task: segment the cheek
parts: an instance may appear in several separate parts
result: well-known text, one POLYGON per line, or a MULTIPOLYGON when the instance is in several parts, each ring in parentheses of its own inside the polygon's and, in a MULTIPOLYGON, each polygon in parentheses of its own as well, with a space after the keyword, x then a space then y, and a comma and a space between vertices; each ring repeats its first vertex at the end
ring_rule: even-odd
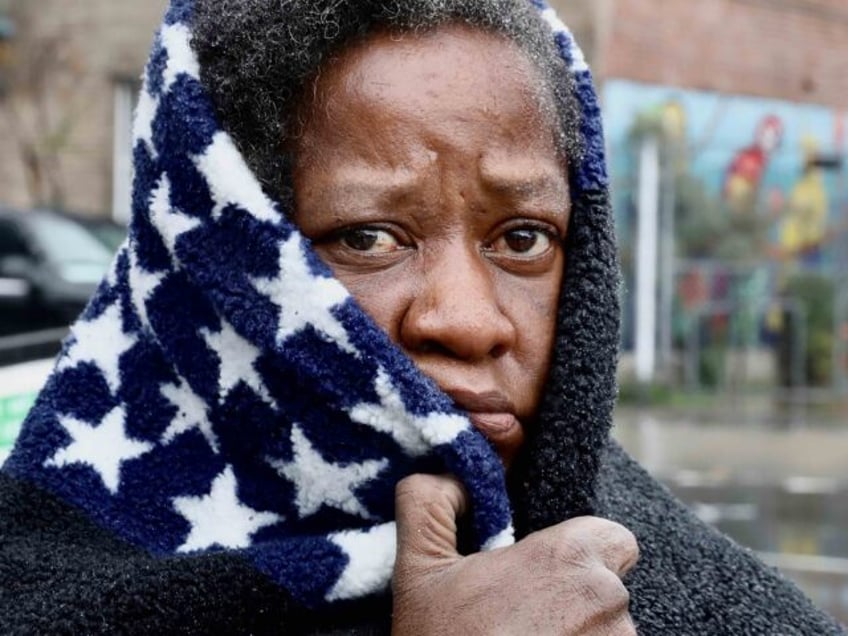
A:
POLYGON ((527 369, 540 383, 544 381, 549 365, 555 340, 557 316, 558 293, 548 293, 545 298, 534 297, 522 313, 531 318, 523 325, 522 330, 524 343, 522 349, 526 356, 526 364, 531 368, 527 369))
POLYGON ((530 278, 504 277, 500 284, 503 290, 500 297, 511 315, 516 317, 516 325, 524 336, 525 346, 538 352, 541 349, 549 349, 554 339, 562 278, 563 260, 561 256, 553 268, 544 274, 530 278))
POLYGON ((410 296, 410 286, 411 282, 406 276, 399 274, 388 276, 381 273, 353 273, 341 267, 333 267, 334 273, 341 283, 346 287, 365 313, 369 315, 381 329, 387 333, 393 342, 400 342, 400 329, 405 307, 410 296))
POLYGON ((548 372, 555 342, 559 300, 562 280, 561 266, 550 273, 535 279, 513 279, 503 282, 504 296, 508 298, 506 308, 520 335, 515 354, 517 363, 523 376, 524 386, 528 396, 533 396, 529 410, 535 411, 536 401, 540 398, 548 372))

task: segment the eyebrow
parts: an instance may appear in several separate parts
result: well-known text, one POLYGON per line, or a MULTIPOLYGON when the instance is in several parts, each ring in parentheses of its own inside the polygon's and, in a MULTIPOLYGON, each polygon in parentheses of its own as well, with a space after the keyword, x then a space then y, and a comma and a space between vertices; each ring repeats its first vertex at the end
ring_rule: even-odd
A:
POLYGON ((567 182, 558 171, 539 166, 535 161, 522 162, 516 161, 494 163, 490 162, 481 163, 479 170, 480 177, 486 188, 496 194, 511 196, 523 196, 527 197, 546 196, 562 191, 567 201, 571 201, 567 182), (561 188, 564 183, 566 188, 561 188))

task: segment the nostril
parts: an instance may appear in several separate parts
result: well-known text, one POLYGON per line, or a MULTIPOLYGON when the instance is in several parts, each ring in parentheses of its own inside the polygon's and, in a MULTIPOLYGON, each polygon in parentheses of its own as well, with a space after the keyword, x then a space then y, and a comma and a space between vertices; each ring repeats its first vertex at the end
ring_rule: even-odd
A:
POLYGON ((456 357, 456 353, 446 346, 435 340, 426 340, 417 347, 418 353, 435 354, 443 356, 456 357))
POLYGON ((508 349, 506 345, 502 344, 498 344, 493 347, 489 353, 491 357, 496 359, 501 357, 507 353, 508 349))

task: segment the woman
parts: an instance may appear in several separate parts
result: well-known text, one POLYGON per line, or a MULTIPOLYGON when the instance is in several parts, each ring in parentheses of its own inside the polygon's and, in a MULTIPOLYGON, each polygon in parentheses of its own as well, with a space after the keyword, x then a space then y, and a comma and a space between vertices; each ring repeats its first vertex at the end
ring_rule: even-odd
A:
POLYGON ((564 28, 544 5, 517 0, 273 1, 176 0, 152 50, 137 118, 135 206, 131 240, 69 339, 2 475, 2 631, 92 633, 634 633, 777 633, 840 633, 794 587, 697 521, 609 441, 618 333, 617 274, 597 109, 588 72, 564 28))

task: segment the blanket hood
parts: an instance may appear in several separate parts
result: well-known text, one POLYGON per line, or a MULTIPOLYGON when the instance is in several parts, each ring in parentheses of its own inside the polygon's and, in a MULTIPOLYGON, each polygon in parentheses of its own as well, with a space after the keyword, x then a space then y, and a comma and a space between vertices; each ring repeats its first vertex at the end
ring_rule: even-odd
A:
POLYGON ((129 238, 81 319, 75 325, 3 471, 68 501, 119 538, 159 556, 199 557, 221 551, 236 552, 305 605, 314 607, 366 596, 387 589, 394 561, 393 492, 396 481, 412 472, 452 472, 465 484, 471 498, 477 549, 491 549, 512 543, 514 520, 521 533, 588 511, 601 452, 611 420, 618 335, 617 270, 598 108, 588 68, 565 26, 543 2, 534 0, 572 73, 582 110, 583 162, 569 169, 574 205, 568 239, 568 264, 561 300, 557 349, 539 420, 507 484, 497 456, 461 411, 405 357, 359 308, 287 217, 285 209, 264 192, 220 120, 201 80, 201 68, 192 45, 193 0, 174 0, 158 33, 146 71, 135 123, 133 216, 129 238))

